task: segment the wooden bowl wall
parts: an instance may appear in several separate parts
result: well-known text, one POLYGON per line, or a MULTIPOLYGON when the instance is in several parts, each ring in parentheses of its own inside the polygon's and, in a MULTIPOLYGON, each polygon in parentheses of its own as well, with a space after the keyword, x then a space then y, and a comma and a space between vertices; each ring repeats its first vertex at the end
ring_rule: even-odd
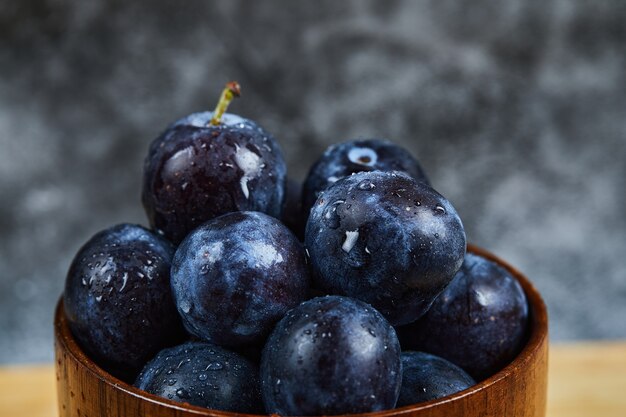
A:
MULTIPOLYGON (((473 417, 544 417, 546 403, 548 346, 547 311, 539 293, 524 276, 506 263, 484 250, 470 245, 467 250, 492 260, 510 271, 522 286, 528 298, 531 315, 528 341, 522 351, 510 364, 493 376, 466 390, 444 398, 401 408, 361 415, 371 417, 450 417, 454 416, 473 417)), ((55 339, 56 371, 59 413, 60 417, 184 417, 199 416, 230 417, 240 414, 205 409, 168 400, 142 391, 110 375, 88 358, 73 338, 66 320, 61 299, 58 304, 55 315, 55 339)))

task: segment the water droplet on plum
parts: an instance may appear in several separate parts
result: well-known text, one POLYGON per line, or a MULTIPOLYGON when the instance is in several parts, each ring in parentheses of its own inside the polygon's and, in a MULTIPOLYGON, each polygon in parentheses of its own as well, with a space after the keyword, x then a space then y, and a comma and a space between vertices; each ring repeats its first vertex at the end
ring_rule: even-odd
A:
POLYGON ((188 399, 191 397, 188 391, 182 388, 181 388, 176 391, 176 394, 179 398, 184 399, 188 399))
POLYGON ((363 190, 365 191, 370 190, 375 188, 375 185, 369 180, 363 180, 357 185, 358 189, 363 190))
POLYGON ((217 362, 212 362, 207 366, 205 370, 213 370, 211 371, 219 370, 223 369, 223 365, 221 363, 217 362))
POLYGON ((324 211, 323 215, 324 223, 331 229, 337 229, 340 225, 340 217, 337 211, 338 207, 346 202, 343 200, 338 200, 328 205, 324 211))

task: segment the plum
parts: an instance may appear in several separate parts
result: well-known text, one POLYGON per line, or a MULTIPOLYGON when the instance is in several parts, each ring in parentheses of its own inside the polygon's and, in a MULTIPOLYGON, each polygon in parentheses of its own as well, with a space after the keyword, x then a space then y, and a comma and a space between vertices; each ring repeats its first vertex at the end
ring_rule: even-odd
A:
POLYGON ((399 332, 404 349, 425 351, 438 355, 460 366, 478 381, 492 375, 512 360, 519 352, 524 345, 528 324, 528 303, 521 285, 508 271, 491 261, 476 254, 468 253, 461 268, 450 285, 437 298, 427 313, 419 321, 400 328, 399 332))
POLYGON ((444 397, 474 386, 475 382, 463 369, 444 359, 428 353, 412 351, 405 351, 401 353, 402 367, 402 386, 396 407, 401 407, 444 397))
POLYGON ((238 354, 209 343, 195 341, 163 350, 145 366, 135 383, 137 387, 150 393, 176 401, 217 410, 245 413, 263 413, 258 366, 238 354))
POLYGON ((330 146, 314 164, 311 168, 304 183, 302 194, 302 210, 306 219, 311 208, 321 192, 339 179, 358 172, 378 170, 385 171, 403 171, 418 181, 430 184, 418 161, 405 149, 386 139, 356 139, 330 146))
POLYGON ((261 366, 262 394, 267 412, 282 415, 328 415, 361 413, 394 408, 397 400, 401 382, 400 346, 394 329, 379 312, 361 301, 339 296, 327 296, 308 300, 292 310, 280 321, 270 336, 263 351, 261 366))
POLYGON ((253 121, 231 114, 225 113, 224 96, 239 95, 239 84, 229 84, 215 112, 194 113, 175 122, 151 143, 144 165, 142 201, 152 227, 177 244, 192 230, 206 221, 225 213, 236 211, 261 211, 279 219, 284 204, 286 180, 286 165, 279 146, 274 138, 253 121))
POLYGON ((171 283, 176 304, 187 330, 201 339, 231 348, 247 347, 262 344, 274 325, 285 313, 308 297, 310 278, 303 246, 287 228, 275 218, 258 212, 232 212, 213 219, 191 232, 180 245, 173 259, 171 283))
POLYGON ((148 359, 161 349, 180 340, 184 332, 174 304, 170 287, 170 267, 174 249, 167 240, 138 225, 121 224, 97 233, 77 253, 68 271, 63 299, 65 312, 72 332, 84 350, 105 369, 123 379, 132 379, 148 359))
POLYGON ((394 325, 406 324, 416 320, 427 310, 437 295, 446 287, 462 264, 466 246, 465 232, 459 216, 450 202, 430 187, 401 172, 370 171, 358 173, 341 179, 324 191, 315 204, 308 219, 305 236, 305 245, 310 254, 314 277, 314 285, 331 293, 353 297, 369 303, 378 310, 394 325))

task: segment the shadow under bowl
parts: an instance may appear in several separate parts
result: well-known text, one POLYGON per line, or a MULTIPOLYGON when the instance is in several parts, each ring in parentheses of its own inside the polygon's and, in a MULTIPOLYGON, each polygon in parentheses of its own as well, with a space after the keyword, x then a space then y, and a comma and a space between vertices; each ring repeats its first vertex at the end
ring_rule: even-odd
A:
MULTIPOLYGON (((505 262, 483 249, 469 245, 468 251, 490 259, 506 269, 519 281, 528 298, 530 315, 529 335, 525 346, 515 359, 500 371, 483 381, 465 390, 443 398, 396 409, 359 415, 370 417, 450 417, 454 416, 473 417, 545 417, 547 386, 548 338, 547 310, 539 293, 523 275, 505 262)), ((54 323, 55 331, 55 361, 59 413, 60 417, 185 417, 198 416, 227 417, 242 416, 242 414, 206 409, 165 399, 140 390, 112 376, 102 369, 84 353, 71 334, 61 299, 57 306, 54 323)))

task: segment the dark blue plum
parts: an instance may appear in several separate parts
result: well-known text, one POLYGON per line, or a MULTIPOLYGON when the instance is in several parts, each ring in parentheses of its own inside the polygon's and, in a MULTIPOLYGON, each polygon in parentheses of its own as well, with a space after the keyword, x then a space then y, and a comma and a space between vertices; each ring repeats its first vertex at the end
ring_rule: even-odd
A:
POLYGON ((260 211, 275 217, 280 217, 285 195, 286 165, 278 144, 272 136, 252 121, 232 114, 223 114, 220 125, 210 125, 213 112, 204 112, 190 115, 174 123, 152 142, 144 166, 142 201, 152 227, 177 244, 193 229, 206 221, 225 213, 244 210, 260 211))
POLYGON ((462 223, 453 206, 442 196, 426 184, 418 182, 404 173, 373 171, 357 173, 339 180, 324 191, 312 209, 306 228, 305 242, 314 270, 314 284, 330 293, 349 296, 368 302, 377 309, 394 325, 407 324, 419 318, 451 280, 462 263, 466 247, 466 239, 462 223))
POLYGON ((176 304, 185 326, 189 332, 204 340, 233 348, 262 343, 276 322, 289 310, 307 298, 310 279, 303 246, 287 228, 274 218, 258 212, 232 212, 216 218, 196 229, 186 237, 177 250, 172 263, 172 287, 176 304))
POLYGON ((123 379, 132 380, 148 359, 165 346, 178 342, 184 332, 172 298, 170 286, 170 268, 174 247, 166 240, 138 225, 121 224, 102 231, 91 238, 79 251, 72 262, 66 278, 64 296, 64 308, 72 333, 89 356, 111 373, 123 379))
POLYGON ((212 344, 201 342, 190 342, 162 351, 144 367, 135 384, 138 388, 159 396, 173 400, 211 409, 243 413, 264 413, 261 397, 258 366, 239 355, 212 344))
POLYGON ((452 282, 435 301, 428 312, 418 321, 399 329, 404 348, 408 350, 418 350, 432 353, 442 357, 460 366, 477 380, 482 380, 492 375, 506 365, 519 353, 525 342, 528 323, 528 303, 522 288, 515 278, 506 270, 493 262, 475 254, 468 253, 462 266, 452 282))
POLYGON ((289 312, 278 324, 269 338, 263 352, 261 366, 262 394, 267 412, 282 415, 330 415, 360 413, 394 408, 399 393, 401 380, 400 346, 393 327, 372 307, 360 301, 341 296, 325 296, 307 301, 289 312))
POLYGON ((444 397, 466 389, 474 385, 475 381, 463 369, 444 359, 428 353, 411 351, 406 351, 401 353, 402 367, 402 386, 396 407, 401 407, 444 397))
POLYGON ((417 160, 405 149, 388 140, 380 139, 357 139, 330 146, 311 168, 303 186, 303 210, 306 218, 311 208, 321 192, 339 179, 357 172, 380 170, 381 171, 403 171, 418 181, 430 184, 417 160))

